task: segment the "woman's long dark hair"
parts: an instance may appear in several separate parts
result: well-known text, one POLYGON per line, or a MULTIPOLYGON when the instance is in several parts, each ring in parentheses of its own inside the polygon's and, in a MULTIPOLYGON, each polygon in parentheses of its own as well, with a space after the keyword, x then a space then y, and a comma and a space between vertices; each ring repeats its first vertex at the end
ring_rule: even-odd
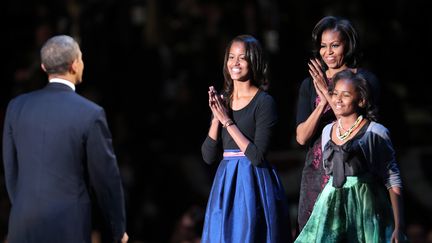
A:
POLYGON ((229 57, 229 52, 231 47, 233 43, 237 42, 244 43, 246 52, 245 55, 245 59, 247 60, 249 69, 249 77, 252 84, 262 90, 267 90, 268 86, 267 69, 267 61, 263 50, 261 45, 258 40, 254 37, 250 35, 239 35, 230 41, 226 48, 225 53, 223 68, 224 82, 224 96, 226 99, 227 106, 230 107, 234 85, 232 80, 227 66, 227 62, 229 57))

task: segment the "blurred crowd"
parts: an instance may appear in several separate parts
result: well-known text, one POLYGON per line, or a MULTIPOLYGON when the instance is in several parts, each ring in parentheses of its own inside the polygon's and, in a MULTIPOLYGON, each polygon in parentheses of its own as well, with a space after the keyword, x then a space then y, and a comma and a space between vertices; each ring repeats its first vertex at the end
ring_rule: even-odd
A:
MULTIPOLYGON (((8 100, 15 96, 44 86, 48 80, 40 68, 39 51, 42 43, 54 34, 65 33, 78 39, 82 48, 85 65, 83 84, 77 87, 77 92, 103 106, 106 110, 125 188, 128 220, 127 230, 132 242, 167 242, 174 243, 199 242, 206 201, 216 167, 205 165, 201 158, 200 147, 206 135, 210 117, 207 99, 207 87, 212 85, 221 90, 224 47, 231 38, 242 33, 252 34, 262 41, 270 59, 270 92, 277 101, 280 119, 270 159, 280 171, 289 197, 294 223, 304 150, 294 140, 295 106, 299 84, 307 75, 307 60, 311 57, 310 38, 313 25, 324 15, 340 15, 351 19, 358 27, 364 50, 364 65, 375 72, 383 83, 381 120, 391 131, 400 163, 406 194, 407 230, 412 242, 432 242, 432 196, 428 195, 432 188, 431 172, 432 145, 430 141, 432 120, 430 113, 432 104, 427 97, 430 92, 422 87, 428 82, 426 58, 430 56, 431 36, 426 34, 432 30, 423 1, 376 2, 372 4, 361 1, 306 1, 252 0, 231 1, 225 0, 123 0, 93 0, 31 1, 15 0, 4 2, 1 15, 3 64, 1 68, 0 117, 2 122, 8 100)), ((9 205, 2 172, 0 178, 0 239, 4 239, 7 232, 9 205)), ((95 242, 103 242, 104 227, 95 207, 95 242)))

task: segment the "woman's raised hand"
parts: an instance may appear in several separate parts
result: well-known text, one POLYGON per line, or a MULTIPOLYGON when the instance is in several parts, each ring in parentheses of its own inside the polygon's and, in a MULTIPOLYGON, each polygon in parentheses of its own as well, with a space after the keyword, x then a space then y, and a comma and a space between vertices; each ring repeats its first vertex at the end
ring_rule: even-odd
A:
POLYGON ((217 119, 222 124, 223 124, 228 120, 230 119, 228 115, 228 111, 224 103, 223 99, 223 95, 219 95, 212 85, 210 86, 208 91, 209 95, 209 106, 212 111, 213 115, 213 119, 217 119))

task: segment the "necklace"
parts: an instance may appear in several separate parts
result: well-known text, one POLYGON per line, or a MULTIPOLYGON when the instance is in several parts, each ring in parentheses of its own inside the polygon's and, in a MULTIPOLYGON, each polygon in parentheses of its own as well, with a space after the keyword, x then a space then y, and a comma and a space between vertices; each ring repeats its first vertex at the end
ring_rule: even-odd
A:
POLYGON ((336 135, 339 140, 343 141, 347 139, 351 134, 359 125, 363 119, 363 117, 361 114, 356 120, 352 126, 347 130, 346 131, 345 133, 341 134, 342 125, 341 124, 341 119, 342 118, 338 119, 338 124, 336 128, 336 135))

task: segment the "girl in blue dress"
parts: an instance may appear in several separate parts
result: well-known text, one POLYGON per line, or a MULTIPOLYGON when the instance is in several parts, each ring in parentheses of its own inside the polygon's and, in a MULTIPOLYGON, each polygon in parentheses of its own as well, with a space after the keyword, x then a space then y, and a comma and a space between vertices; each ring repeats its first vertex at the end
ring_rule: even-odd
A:
POLYGON ((214 180, 207 205, 202 236, 202 243, 217 243, 221 242, 238 243, 266 243, 291 242, 291 234, 286 197, 282 184, 276 171, 266 159, 273 130, 277 121, 276 105, 273 99, 265 90, 268 84, 266 76, 267 64, 260 44, 254 37, 247 35, 242 35, 234 38, 229 44, 226 50, 223 69, 224 79, 224 94, 219 96, 213 87, 209 87, 209 106, 212 112, 212 118, 208 135, 202 145, 202 153, 204 161, 209 164, 220 161, 214 180))

